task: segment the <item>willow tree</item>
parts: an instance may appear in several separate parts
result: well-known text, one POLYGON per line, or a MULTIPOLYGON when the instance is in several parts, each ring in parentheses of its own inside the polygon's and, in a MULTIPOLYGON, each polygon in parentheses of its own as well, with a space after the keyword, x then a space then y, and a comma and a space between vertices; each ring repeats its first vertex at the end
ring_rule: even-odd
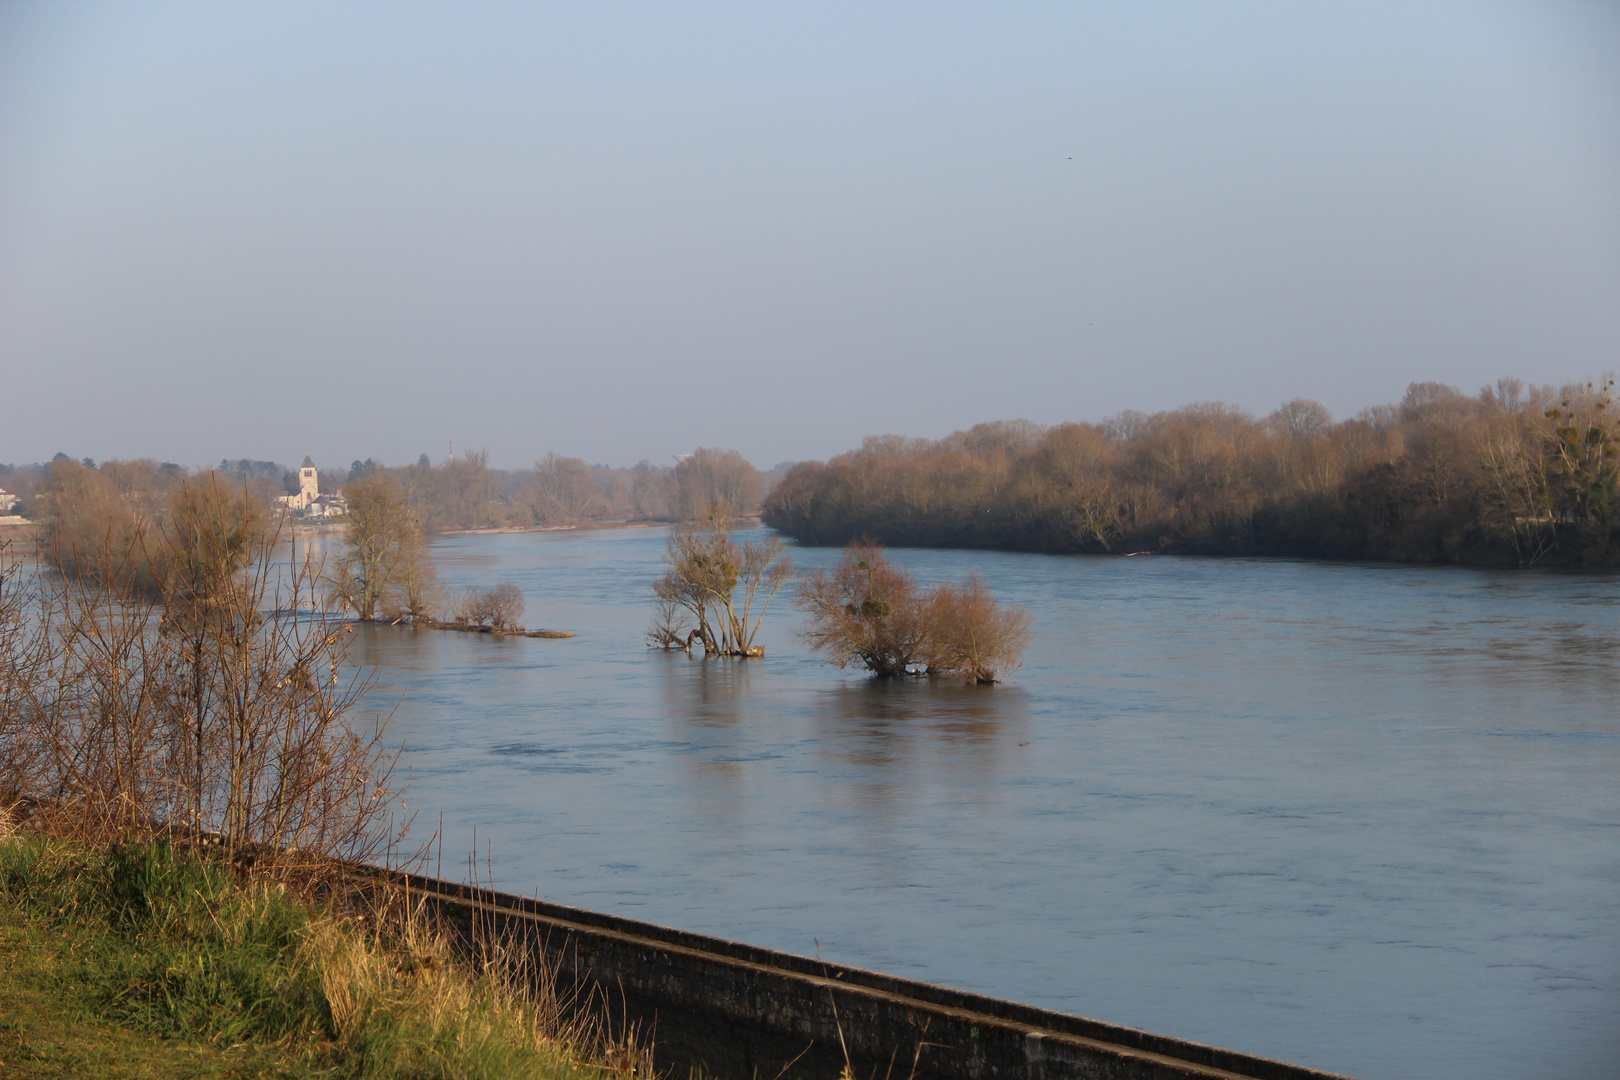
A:
POLYGON ((854 664, 884 678, 919 672, 926 668, 930 649, 929 630, 934 596, 918 586, 914 576, 890 563, 879 546, 862 540, 848 546, 837 568, 810 573, 799 586, 799 603, 809 616, 809 624, 802 634, 813 649, 824 653, 841 668, 854 664))
POLYGON ((345 539, 346 547, 337 562, 334 584, 335 591, 364 622, 376 619, 379 607, 412 561, 426 558, 419 544, 420 529, 403 491, 387 477, 366 476, 347 486, 350 519, 345 539))
POLYGON ((784 555, 785 545, 778 536, 739 544, 732 540, 729 507, 719 503, 712 505, 705 521, 676 529, 670 535, 664 560, 668 570, 652 587, 657 610, 647 636, 654 646, 690 649, 701 642, 707 655, 754 657, 763 656, 763 647, 755 644, 756 635, 775 595, 794 575, 793 563, 784 555))
POLYGON ((861 540, 848 546, 838 567, 809 574, 799 588, 799 604, 810 616, 804 639, 840 667, 857 665, 883 678, 909 674, 954 677, 977 683, 993 683, 1018 666, 1029 635, 1029 615, 1021 608, 1000 604, 975 574, 959 585, 920 586, 913 575, 891 563, 878 545, 861 540))

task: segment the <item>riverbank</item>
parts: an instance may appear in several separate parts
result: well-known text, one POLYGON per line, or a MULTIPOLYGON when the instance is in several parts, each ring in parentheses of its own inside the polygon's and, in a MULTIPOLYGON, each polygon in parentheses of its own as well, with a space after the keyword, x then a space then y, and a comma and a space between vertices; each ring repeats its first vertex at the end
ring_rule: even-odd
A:
POLYGON ((1268 1080, 1343 1080, 1316 1070, 881 974, 430 878, 331 864, 324 902, 306 900, 294 881, 255 877, 238 862, 197 854, 164 836, 103 847, 15 834, 0 844, 0 1075, 38 1078, 88 1075, 222 1077, 537 1077, 543 1080, 613 1080, 651 1073, 652 1049, 626 1033, 657 1031, 659 1062, 667 1071, 736 1078, 769 1074, 815 1080, 877 1075, 902 1062, 910 1075, 929 1080, 1069 1080, 1102 1072, 1144 1080, 1253 1077, 1268 1080))
POLYGON ((1124 1080, 1350 1080, 1340 1074, 992 997, 593 911, 415 875, 396 875, 446 922, 536 950, 563 984, 610 989, 606 995, 609 1021, 615 1031, 656 1031, 658 1061, 666 1076, 811 1080, 896 1077, 903 1068, 908 1080, 1075 1080, 1106 1075, 1124 1080))
MULTIPOLYGON (((631 521, 596 522, 590 521, 551 525, 512 525, 473 529, 444 530, 434 535, 443 536, 498 535, 509 534, 634 529, 665 527, 679 525, 684 522, 669 520, 637 520, 631 521)), ((758 514, 736 516, 735 521, 760 521, 758 514)))
POLYGON ((32 1078, 107 1075, 138 1077, 358 1076, 375 1077, 542 1077, 548 1080, 608 1080, 634 1072, 634 1054, 594 1039, 594 1030, 564 1016, 558 1001, 529 986, 531 972, 498 959, 471 965, 419 913, 391 916, 388 906, 357 906, 354 896, 316 901, 301 896, 292 882, 260 878, 220 860, 192 856, 159 837, 127 846, 93 847, 36 835, 10 835, 0 844, 0 1075, 32 1078))

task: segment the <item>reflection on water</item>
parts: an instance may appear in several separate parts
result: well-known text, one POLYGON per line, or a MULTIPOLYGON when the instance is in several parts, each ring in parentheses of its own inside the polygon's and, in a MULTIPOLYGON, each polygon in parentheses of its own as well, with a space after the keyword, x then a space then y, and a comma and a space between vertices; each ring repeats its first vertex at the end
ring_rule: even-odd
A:
POLYGON ((834 772, 855 775, 853 796, 866 811, 879 814, 885 805, 902 798, 921 773, 930 773, 945 782, 960 784, 962 791, 982 791, 984 783, 1001 774, 1003 751, 1010 737, 1023 729, 1025 695, 1016 687, 990 687, 911 679, 894 682, 871 680, 843 682, 810 696, 809 710, 825 748, 821 755, 834 772))
MULTIPOLYGON (((1026 695, 1017 687, 990 687, 916 679, 894 681, 833 679, 830 686, 812 691, 794 706, 811 725, 805 742, 814 745, 816 757, 839 779, 838 798, 852 798, 872 811, 903 795, 921 772, 947 780, 978 783, 995 774, 1009 733, 1019 731, 1026 712, 1026 695)), ((757 724, 763 696, 756 692, 751 677, 763 668, 759 662, 706 660, 676 652, 658 652, 649 656, 662 708, 684 742, 704 749, 684 759, 693 782, 692 797, 702 802, 740 781, 747 763, 781 759, 781 746, 761 743, 757 724)))
POLYGON ((703 660, 701 653, 694 657, 681 652, 658 650, 648 654, 654 665, 654 677, 666 715, 706 728, 721 731, 734 731, 745 720, 743 705, 752 697, 750 677, 758 665, 745 662, 717 662, 703 660))
MULTIPOLYGON (((773 609, 763 660, 715 661, 645 649, 640 636, 664 538, 657 530, 448 538, 434 548, 452 586, 511 579, 526 590, 530 622, 577 631, 575 640, 543 641, 370 626, 355 633, 355 660, 378 671, 380 708, 402 701, 393 729, 407 741, 413 805, 454 838, 491 837, 500 886, 777 948, 885 970, 1370 1077, 1607 1077, 1620 1052, 1620 639, 1620 577, 1199 559, 1072 559, 965 552, 896 552, 927 581, 981 572, 998 595, 1032 608, 1036 635, 1023 669, 1004 687, 868 680, 818 663, 793 636, 794 612, 773 609)), ((826 566, 837 552, 799 550, 795 562, 826 566)))

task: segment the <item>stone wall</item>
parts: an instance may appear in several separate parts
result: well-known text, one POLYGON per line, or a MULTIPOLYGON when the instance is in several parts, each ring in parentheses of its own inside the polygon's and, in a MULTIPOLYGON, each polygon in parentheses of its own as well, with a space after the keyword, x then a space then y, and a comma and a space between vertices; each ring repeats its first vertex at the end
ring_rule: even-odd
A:
POLYGON ((836 1080, 848 1066, 858 1080, 1151 1080, 1248 1077, 1257 1080, 1344 1080, 1333 1074, 1056 1012, 601 914, 411 875, 399 876, 469 938, 517 940, 544 952, 563 983, 605 1002, 615 1025, 634 1025, 653 1040, 658 1068, 680 1077, 693 1066, 720 1080, 836 1080))

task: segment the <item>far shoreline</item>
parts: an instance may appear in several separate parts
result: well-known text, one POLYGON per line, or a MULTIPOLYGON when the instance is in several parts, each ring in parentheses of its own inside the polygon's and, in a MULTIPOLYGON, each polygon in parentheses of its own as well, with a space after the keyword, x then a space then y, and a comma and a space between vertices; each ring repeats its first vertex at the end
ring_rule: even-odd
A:
MULTIPOLYGON (((453 536, 573 531, 634 529, 676 526, 683 522, 664 520, 642 520, 636 521, 602 522, 581 522, 553 525, 513 525, 468 529, 446 530, 431 534, 431 536, 453 536)), ((758 513, 737 516, 734 521, 759 521, 758 513)))
POLYGON ((631 529, 659 527, 675 524, 669 521, 622 521, 618 522, 581 522, 553 525, 512 525, 465 529, 445 530, 429 535, 434 536, 455 536, 570 531, 631 529))

